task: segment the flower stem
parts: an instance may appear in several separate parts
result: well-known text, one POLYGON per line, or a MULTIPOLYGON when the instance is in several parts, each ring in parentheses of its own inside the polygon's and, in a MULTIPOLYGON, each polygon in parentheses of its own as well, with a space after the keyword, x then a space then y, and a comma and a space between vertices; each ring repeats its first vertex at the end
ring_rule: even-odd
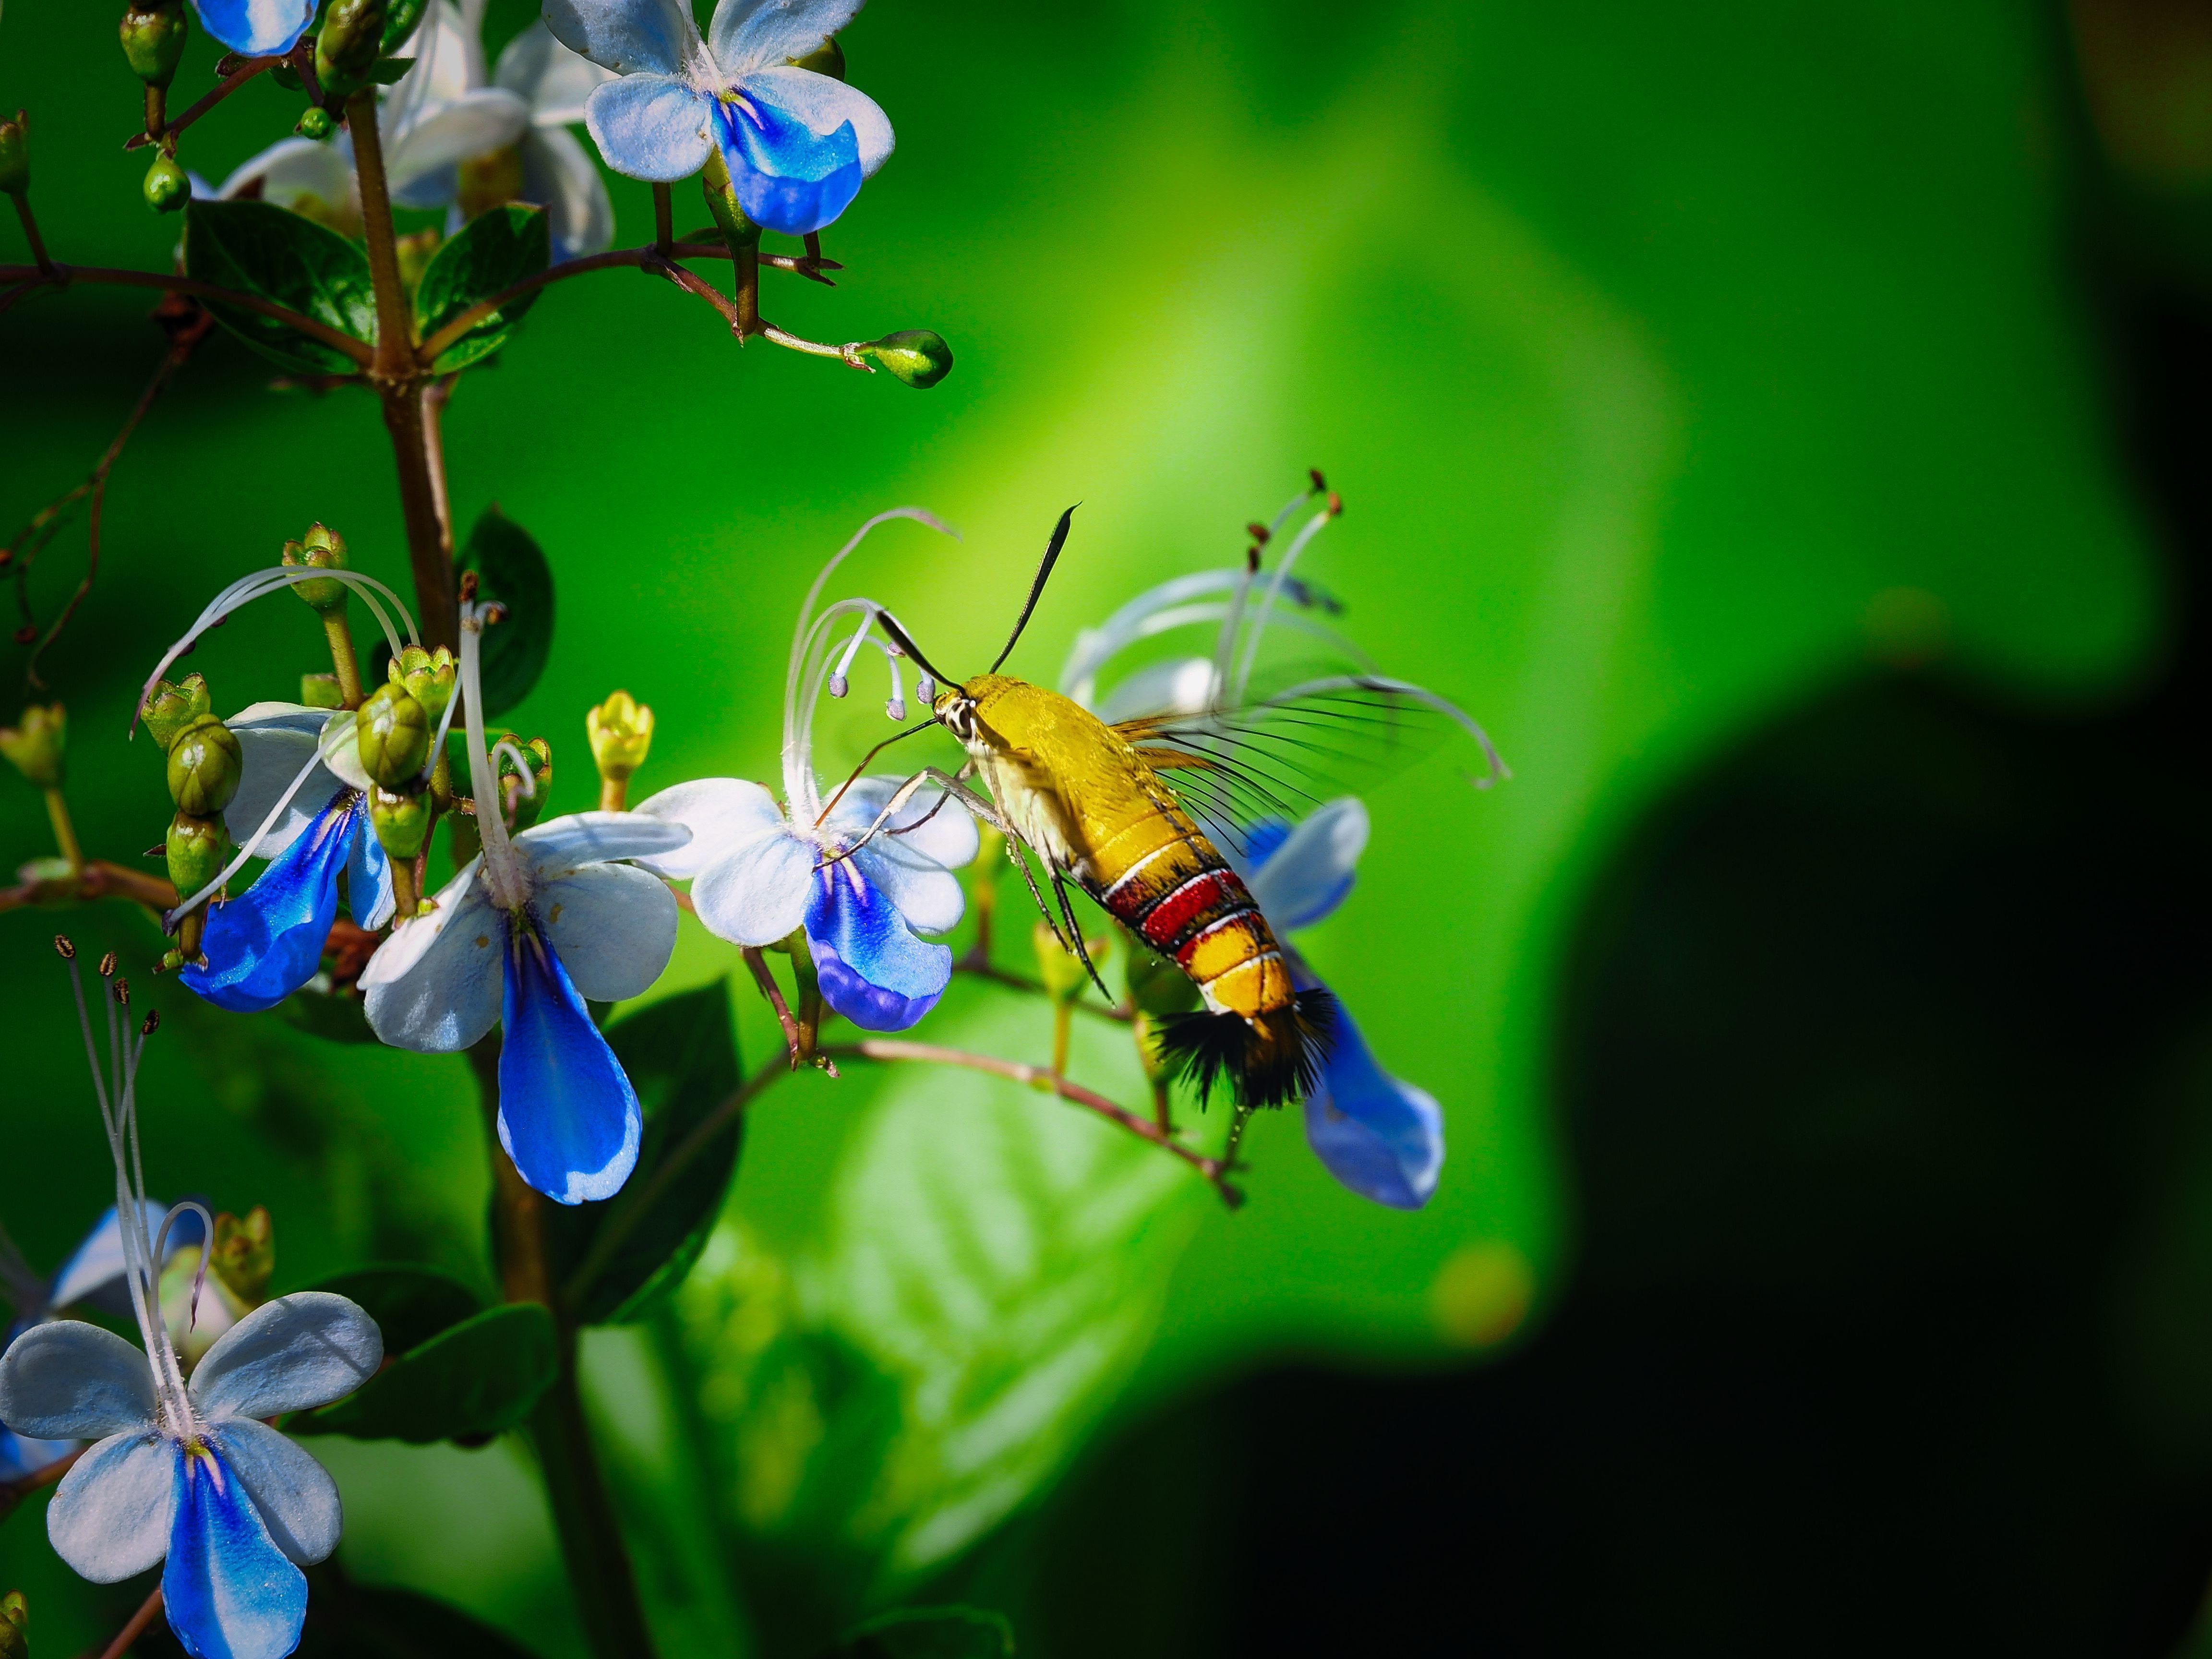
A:
POLYGON ((1072 1032, 1073 1017, 1071 1006, 1066 1000, 1055 998, 1054 1003, 1053 1058, 1052 1069, 1054 1075, 1063 1079, 1066 1076, 1072 1032))
POLYGON ((57 269, 46 249, 28 200, 27 191, 14 192, 13 199, 37 268, 41 276, 51 278, 57 275, 57 269))
POLYGON ((62 789, 57 785, 44 789, 50 820, 59 851, 76 873, 82 877, 85 862, 62 789))
POLYGON ((652 1659, 653 1650, 629 1554, 589 1431, 577 1379, 577 1334, 552 1285, 545 1236, 545 1200, 526 1184, 498 1141, 497 1116, 500 1036, 493 1033, 468 1051, 486 1115, 495 1176, 494 1233, 503 1292, 509 1302, 536 1302, 550 1309, 556 1322, 558 1370, 555 1382, 532 1414, 530 1427, 586 1639, 599 1659, 652 1659))
POLYGON ((159 140, 164 136, 166 129, 166 88, 149 83, 145 86, 145 134, 149 139, 159 140))
POLYGON ((429 650, 459 644, 450 527, 443 510, 438 435, 413 337, 410 307, 400 272, 374 88, 350 97, 345 109, 353 142, 378 325, 378 340, 368 373, 380 394, 385 423, 393 448, 423 644, 429 650))
POLYGON ((120 1659, 149 1628, 163 1607, 163 1588, 158 1583, 148 1597, 112 1642, 103 1650, 100 1659, 120 1659))
POLYGON ((338 604, 322 615, 343 707, 349 709, 357 709, 364 698, 356 652, 343 606, 338 604))

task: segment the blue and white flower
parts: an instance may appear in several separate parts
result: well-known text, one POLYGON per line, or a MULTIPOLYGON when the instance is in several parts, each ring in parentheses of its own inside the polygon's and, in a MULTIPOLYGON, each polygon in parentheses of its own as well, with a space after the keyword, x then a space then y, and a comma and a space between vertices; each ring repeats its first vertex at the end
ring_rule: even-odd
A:
MULTIPOLYGON (((760 784, 723 777, 678 785, 641 803, 636 812, 685 824, 693 839, 680 853, 646 860, 670 879, 690 878, 693 908, 710 933, 741 946, 770 946, 803 928, 828 1006, 866 1030, 907 1030, 934 1006, 951 980, 951 950, 916 936, 950 931, 964 912, 964 890, 952 872, 975 860, 980 836, 966 810, 933 788, 916 794, 867 845, 850 852, 904 780, 896 775, 861 778, 826 801, 812 762, 813 721, 823 694, 843 697, 858 653, 872 647, 886 657, 892 687, 886 710, 895 720, 908 714, 899 655, 877 626, 883 608, 866 599, 847 599, 812 613, 828 577, 871 530, 892 517, 907 517, 944 531, 935 519, 910 507, 872 518, 823 568, 803 605, 787 670, 782 751, 783 805, 760 784), (849 638, 832 637, 845 618, 855 619, 849 638)), ((933 693, 925 677, 918 694, 925 708, 933 693)))
POLYGON ((837 79, 796 66, 857 15, 862 0, 720 0, 707 38, 701 37, 686 0, 545 0, 544 20, 562 44, 622 77, 591 93, 586 124, 609 165, 629 177, 671 183, 696 173, 719 147, 744 213, 764 228, 795 236, 817 231, 836 219, 891 153, 895 139, 889 119, 872 100, 837 79))
POLYGON ((60 1557, 93 1583, 118 1583, 163 1564, 163 1609, 188 1653, 236 1659, 283 1659, 299 1643, 307 1589, 301 1566, 326 1559, 338 1542, 342 1511, 334 1482, 314 1458, 262 1420, 339 1399, 374 1376, 382 1360, 382 1335, 365 1311, 343 1297, 308 1291, 279 1298, 249 1314, 213 1346, 186 1380, 157 1304, 161 1231, 148 1228, 145 1195, 132 1188, 138 1048, 126 1020, 110 1028, 122 1051, 112 1094, 94 1060, 94 1080, 113 1162, 126 1283, 143 1347, 91 1324, 65 1320, 40 1324, 15 1339, 0 1361, 0 1421, 22 1437, 94 1441, 62 1480, 46 1511, 49 1536, 60 1557))
MULTIPOLYGON (((126 1317, 130 1311, 125 1286, 125 1261, 117 1211, 112 1206, 49 1281, 33 1273, 3 1229, 0 1229, 0 1290, 14 1305, 15 1316, 5 1337, 9 1343, 33 1327, 58 1316, 63 1310, 83 1305, 126 1317)), ((0 1425, 0 1481, 13 1480, 54 1463, 77 1449, 77 1441, 26 1440, 0 1425)), ((203 1243, 204 1230, 197 1210, 180 1213, 167 1240, 168 1258, 203 1243)), ((143 1206, 147 1224, 157 1230, 168 1211, 149 1200, 143 1206)))
MULTIPOLYGON (((252 704, 227 723, 240 744, 240 782, 225 812, 225 824, 240 850, 218 877, 199 893, 182 896, 168 923, 208 901, 254 855, 271 860, 252 886, 235 899, 210 902, 199 963, 186 964, 179 976, 187 988, 216 1005, 238 1012, 272 1007, 313 978, 337 908, 337 877, 344 871, 353 918, 365 928, 380 928, 393 913, 394 896, 387 860, 368 820, 368 779, 357 761, 352 714, 278 702, 252 704)), ((412 641, 414 624, 390 588, 351 571, 292 565, 257 572, 225 587, 169 651, 142 690, 140 705, 164 672, 208 629, 252 599, 320 576, 340 579, 366 598, 396 655, 401 643, 381 601, 396 606, 412 641)))
POLYGON ((193 0, 207 33, 233 52, 249 56, 280 56, 289 52, 315 16, 319 0, 193 0))
MULTIPOLYGON (((1374 1201, 1400 1209, 1421 1208, 1435 1190, 1444 1158, 1443 1112, 1432 1095, 1382 1070, 1358 1028, 1339 1000, 1331 1048, 1317 1089, 1304 1103, 1306 1137, 1315 1153, 1343 1186, 1374 1201)), ((1294 826, 1281 818, 1267 818, 1249 828, 1243 854, 1224 848, 1271 926, 1284 940, 1294 985, 1304 990, 1323 983, 1285 937, 1334 913, 1352 888, 1356 864, 1369 838, 1369 813, 1357 797, 1332 799, 1294 826)))
POLYGON ((692 838, 684 825, 639 814, 593 811, 556 817, 510 838, 495 807, 500 797, 485 739, 479 682, 484 605, 463 607, 459 697, 465 703, 470 765, 482 850, 418 915, 401 922, 371 959, 359 982, 368 1021, 380 1040, 423 1053, 465 1049, 501 1025, 499 1136, 510 1158, 532 1188, 566 1205, 607 1198, 621 1188, 636 1163, 642 1127, 639 1099, 585 1005, 635 998, 659 977, 673 951, 678 906, 665 882, 628 862, 674 854, 692 838))

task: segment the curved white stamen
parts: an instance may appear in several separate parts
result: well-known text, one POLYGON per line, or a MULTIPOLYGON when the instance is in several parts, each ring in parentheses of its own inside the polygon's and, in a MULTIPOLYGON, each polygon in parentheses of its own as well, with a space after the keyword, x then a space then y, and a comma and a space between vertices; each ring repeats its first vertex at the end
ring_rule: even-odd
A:
POLYGON ((522 799, 535 799, 538 790, 534 770, 535 757, 526 752, 516 740, 510 737, 503 737, 492 749, 489 757, 495 767, 502 755, 507 757, 514 763, 522 799))
POLYGON ((786 802, 794 823, 810 822, 820 814, 819 784, 811 763, 812 727, 821 699, 835 669, 830 639, 843 617, 857 615, 871 623, 884 610, 875 601, 864 598, 849 598, 835 602, 814 619, 801 643, 803 652, 799 690, 786 708, 786 744, 781 757, 786 802))
POLYGON ((487 751, 481 684, 482 632, 490 605, 475 601, 462 606, 458 694, 466 698, 465 714, 471 777, 487 892, 499 908, 513 912, 529 897, 529 878, 522 860, 514 848, 501 812, 497 779, 487 751))
MULTIPOLYGON (((1159 610, 1120 629, 1109 651, 1091 649, 1090 635, 1080 641, 1060 683, 1064 693, 1085 708, 1095 710, 1111 700, 1098 694, 1098 676, 1115 655, 1141 641, 1181 629, 1220 621, 1231 614, 1234 606, 1228 601, 1217 600, 1159 610)), ((1307 633, 1370 670, 1375 665, 1366 652, 1339 630, 1300 610, 1289 610, 1270 619, 1272 626, 1307 633)), ((1223 691, 1217 664, 1212 698, 1218 702, 1223 691)), ((1238 572, 1209 573, 1224 578, 1221 586, 1231 586, 1238 572)))
POLYGON ((1303 526, 1275 568, 1272 581, 1253 619, 1242 663, 1229 690, 1231 702, 1243 701, 1270 615, 1289 578, 1293 564, 1309 544, 1336 515, 1326 507, 1303 526))
POLYGON ((244 866, 270 832, 317 769, 324 766, 342 744, 355 735, 352 710, 334 712, 319 732, 315 750, 252 835, 211 881, 163 915, 164 932, 173 932, 179 920, 222 888, 244 866))
POLYGON ((833 682, 846 680, 862 646, 871 641, 870 630, 876 618, 877 612, 872 610, 848 641, 839 659, 832 678, 833 682))
POLYGON ((900 661, 902 653, 894 647, 886 646, 884 652, 889 669, 891 687, 890 695, 886 703, 886 714, 893 721, 902 721, 906 718, 907 711, 900 661))
POLYGON ((154 1243, 152 1258, 156 1264, 165 1262, 167 1237, 174 1222, 182 1213, 197 1212, 204 1228, 199 1261, 196 1268, 188 1313, 188 1330, 196 1329, 198 1306, 210 1267, 215 1237, 214 1218, 205 1206, 196 1200, 187 1200, 173 1206, 166 1214, 154 1243))
POLYGON ((459 701, 458 694, 449 694, 434 741, 426 757, 420 777, 426 781, 432 776, 440 758, 445 752, 447 738, 459 701))
POLYGON ((327 578, 338 580, 360 593, 379 623, 395 658, 402 649, 398 634, 378 599, 379 593, 392 602, 405 626, 408 643, 418 643, 415 624, 403 601, 387 586, 362 574, 342 568, 305 566, 281 566, 254 572, 229 584, 204 608, 185 635, 173 645, 143 685, 131 720, 133 732, 149 695, 170 666, 196 643, 199 637, 234 611, 257 599, 301 582, 327 578))

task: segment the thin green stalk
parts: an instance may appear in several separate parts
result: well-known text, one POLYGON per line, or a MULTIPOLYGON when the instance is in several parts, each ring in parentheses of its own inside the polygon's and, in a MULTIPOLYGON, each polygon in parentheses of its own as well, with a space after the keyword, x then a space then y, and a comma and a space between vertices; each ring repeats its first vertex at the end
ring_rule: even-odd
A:
POLYGON ((358 708, 364 699, 357 656, 343 603, 323 613, 322 617, 334 665, 334 671, 343 705, 347 709, 358 708))
POLYGON ((46 787, 44 793, 51 823, 61 854, 70 863, 73 872, 82 876, 85 862, 62 789, 58 786, 46 787))

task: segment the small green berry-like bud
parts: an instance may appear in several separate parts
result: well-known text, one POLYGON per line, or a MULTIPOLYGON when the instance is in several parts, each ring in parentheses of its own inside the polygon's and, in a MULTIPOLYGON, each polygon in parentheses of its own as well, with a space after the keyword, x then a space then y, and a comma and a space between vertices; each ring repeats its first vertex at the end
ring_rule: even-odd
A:
POLYGON ((181 902, 217 878, 228 858, 228 841, 220 820, 200 817, 179 811, 174 818, 165 840, 167 871, 181 902))
POLYGON ((0 1598, 0 1659, 27 1659, 27 1605, 23 1593, 16 1589, 0 1598))
POLYGON ((337 129, 336 118, 327 111, 317 106, 309 107, 300 118, 295 127, 295 133, 315 142, 325 142, 334 135, 337 129))
POLYGON ((185 50, 189 27, 184 0, 131 0, 122 15, 119 28, 122 48, 133 72, 149 86, 163 88, 169 87, 185 50))
POLYGON ((530 793, 525 793, 525 777, 515 763, 512 749, 495 757, 502 816, 510 834, 518 834, 537 823, 550 799, 552 773, 550 744, 542 738, 532 739, 526 744, 514 738, 515 744, 532 758, 529 778, 530 793))
POLYGON ((203 676, 195 672, 177 684, 161 680, 148 696, 141 711, 151 736, 166 753, 181 732, 200 719, 212 714, 211 697, 203 676))
MULTIPOLYGON (((286 543, 281 556, 283 565, 295 567, 303 565, 317 568, 349 568, 347 548, 343 538, 318 523, 312 526, 300 543, 286 543)), ((317 613, 325 615, 344 605, 347 585, 335 579, 304 580, 295 584, 293 591, 317 613)))
POLYGON ((168 788, 179 811, 198 817, 210 817, 220 813, 235 794, 241 774, 242 760, 238 738, 220 721, 207 714, 179 733, 168 750, 167 774, 168 788))
POLYGON ((428 835, 431 821, 430 805, 427 792, 393 792, 379 787, 371 796, 371 819, 379 840, 387 855, 395 862, 411 863, 420 852, 428 835))
POLYGON ((1126 965, 1126 981, 1131 1001, 1140 1012, 1157 1020, 1161 1018, 1191 1012, 1200 1004, 1199 989, 1176 963, 1144 945, 1131 941, 1126 965))
POLYGON ((410 644, 388 665, 390 680, 401 685, 421 705, 434 728, 443 719, 453 694, 457 667, 449 648, 441 646, 431 653, 410 644))
POLYGON ((343 697, 335 673, 309 673, 302 675, 300 702, 306 707, 334 710, 343 708, 343 697))
POLYGON ((59 703, 46 707, 30 706, 24 710, 16 726, 0 729, 0 753, 33 785, 42 788, 58 787, 64 780, 67 714, 59 703))
POLYGON ((418 780, 428 752, 432 726, 424 708, 401 684, 388 683, 372 694, 356 714, 356 743, 362 765, 372 779, 389 790, 403 787, 418 780))
POLYGON ((12 119, 0 119, 0 192, 20 196, 27 191, 31 180, 27 149, 27 117, 20 109, 12 119))
POLYGON ((942 337, 929 330, 908 330, 896 332, 858 348, 858 355, 893 375, 903 384, 920 389, 930 388, 943 380, 951 368, 953 361, 951 349, 942 337))
POLYGON ((380 54, 387 14, 386 0, 333 0, 325 11, 325 21, 315 47, 315 76, 326 94, 344 97, 367 85, 380 54))
MULTIPOLYGON (((1041 921, 1033 926, 1033 941, 1041 979, 1048 995, 1056 1002, 1069 1003, 1080 995, 1090 977, 1079 957, 1062 947, 1050 926, 1041 921)), ((1104 959, 1109 948, 1109 939, 1085 940, 1085 946, 1094 964, 1104 959)))
POLYGON ((180 210, 189 203, 191 193, 190 180, 182 167, 167 154, 157 151, 143 183, 143 196, 148 206, 159 214, 180 210))
POLYGON ((603 781, 627 781, 647 758, 655 724, 652 708, 636 702, 626 690, 617 690, 601 705, 586 712, 586 729, 592 755, 603 781))
POLYGON ((209 1271, 246 1307, 258 1306, 265 1298, 274 1265, 273 1224, 266 1207, 257 1206, 242 1219, 227 1212, 216 1216, 213 1247, 209 1260, 209 1271))

